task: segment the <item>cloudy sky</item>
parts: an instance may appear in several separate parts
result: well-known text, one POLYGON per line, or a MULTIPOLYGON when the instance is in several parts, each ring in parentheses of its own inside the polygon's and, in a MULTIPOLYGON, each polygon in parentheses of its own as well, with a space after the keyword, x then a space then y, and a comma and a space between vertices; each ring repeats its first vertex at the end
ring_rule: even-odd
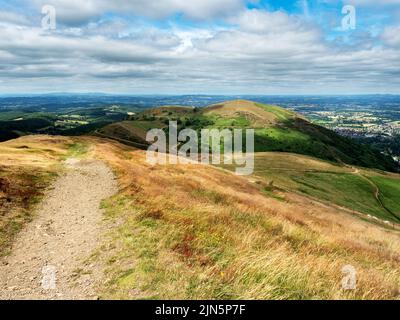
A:
POLYGON ((267 0, 28 0, 0 0, 0 93, 57 92, 97 92, 143 94, 325 94, 369 93, 400 93, 400 0, 303 0, 285 1, 267 0), (42 11, 47 4, 55 8, 56 29, 49 29, 48 11, 42 11), (346 5, 355 7, 356 21, 352 20, 351 12, 346 5))

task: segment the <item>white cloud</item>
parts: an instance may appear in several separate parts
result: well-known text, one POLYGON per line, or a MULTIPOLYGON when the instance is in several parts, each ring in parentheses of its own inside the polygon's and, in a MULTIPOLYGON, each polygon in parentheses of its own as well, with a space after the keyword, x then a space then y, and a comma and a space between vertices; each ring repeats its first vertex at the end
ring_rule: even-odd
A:
POLYGON ((232 20, 233 22, 237 22, 241 30, 245 31, 254 32, 261 32, 265 33, 278 32, 285 32, 289 30, 293 30, 300 26, 300 23, 296 22, 295 20, 290 18, 286 13, 280 11, 274 12, 270 12, 259 10, 254 9, 252 10, 246 10, 242 12, 238 17, 232 20))
POLYGON ((104 1, 86 0, 33 0, 33 4, 37 12, 41 12, 41 8, 46 5, 51 5, 55 7, 57 16, 57 21, 68 24, 75 25, 91 22, 89 20, 99 17, 104 9, 102 2, 104 1))
POLYGON ((392 5, 397 5, 400 3, 399 0, 345 0, 347 1, 339 0, 320 0, 320 2, 325 3, 337 3, 345 5, 366 6, 376 6, 376 7, 392 5))
POLYGON ((271 54, 276 55, 290 56, 294 55, 304 55, 311 51, 321 53, 322 46, 320 44, 321 37, 318 29, 309 25, 304 24, 295 17, 286 14, 282 12, 268 12, 254 9, 242 12, 237 18, 232 20, 238 24, 238 30, 226 30, 218 33, 214 37, 198 43, 200 49, 216 53, 221 53, 226 56, 235 54, 242 56, 252 56, 254 55, 267 57, 271 54))
POLYGON ((400 26, 393 26, 385 28, 385 29, 382 35, 382 38, 388 45, 393 46, 400 48, 400 26))
POLYGON ((8 11, 0 11, 0 22, 5 23, 10 23, 22 25, 26 25, 29 24, 29 19, 22 15, 14 12, 8 11))
POLYGON ((391 5, 395 5, 400 3, 399 0, 348 0, 348 3, 351 4, 361 6, 374 6, 391 5))
MULTIPOLYGON (((16 19, 0 22, 0 78, 8 80, 0 83, 0 91, 31 88, 30 90, 48 91, 73 90, 90 91, 145 92, 149 93, 210 92, 272 93, 293 92, 325 93, 334 90, 345 92, 349 90, 374 91, 382 84, 383 89, 397 91, 400 86, 400 48, 399 27, 387 27, 382 36, 383 45, 374 44, 371 38, 365 38, 369 45, 354 47, 338 46, 325 42, 319 27, 282 11, 272 12, 256 9, 243 9, 227 18, 228 25, 220 26, 204 24, 195 28, 179 25, 163 28, 147 24, 129 24, 129 20, 122 17, 111 19, 95 19, 90 23, 76 27, 59 28, 54 32, 44 32, 38 27, 25 26, 16 19)), ((194 13, 180 1, 168 0, 189 15, 208 16, 219 11, 219 6, 205 5, 194 13)), ((90 20, 98 14, 99 8, 91 6, 92 0, 87 0, 80 15, 90 20)), ((66 3, 65 13, 72 12, 71 8, 77 5, 78 1, 69 2, 58 0, 59 5, 66 3)), ((140 1, 125 1, 131 5, 140 1)), ((215 1, 221 5, 225 1, 215 1)), ((233 12, 238 9, 232 5, 233 12)))
POLYGON ((206 20, 228 16, 238 12, 244 8, 243 0, 166 0, 159 1, 139 0, 37 0, 33 0, 38 9, 47 4, 53 5, 56 9, 57 15, 61 22, 68 24, 83 24, 99 17, 106 12, 110 12, 121 13, 127 15, 134 15, 157 19, 168 17, 176 13, 181 13, 186 17, 191 19, 206 20))

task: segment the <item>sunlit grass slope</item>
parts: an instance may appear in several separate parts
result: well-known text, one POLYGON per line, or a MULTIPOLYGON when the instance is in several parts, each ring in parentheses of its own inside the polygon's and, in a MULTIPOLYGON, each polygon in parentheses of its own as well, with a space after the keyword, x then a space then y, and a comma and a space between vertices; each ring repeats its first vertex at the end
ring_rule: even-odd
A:
MULTIPOLYGON (((116 227, 110 233, 110 241, 99 250, 99 256, 105 255, 108 266, 102 298, 141 299, 145 298, 168 299, 384 299, 399 298, 400 269, 399 264, 400 240, 398 231, 390 230, 362 220, 335 207, 319 204, 296 193, 288 194, 284 201, 268 196, 264 191, 266 185, 249 178, 238 177, 227 171, 208 166, 185 165, 169 166, 151 166, 146 163, 144 152, 114 143, 92 140, 97 155, 109 163, 117 174, 122 189, 119 194, 104 202, 107 217, 116 227), (342 267, 349 264, 357 268, 357 290, 345 290, 341 289, 342 267)), ((314 165, 325 171, 337 167, 315 161, 314 165)))
POLYGON ((204 108, 179 107, 175 106, 155 108, 135 115, 128 121, 111 125, 98 131, 111 138, 115 138, 122 142, 130 141, 147 145, 145 140, 147 129, 152 128, 166 128, 171 120, 177 121, 179 129, 190 128, 200 131, 205 128, 230 129, 245 129, 250 128, 255 129, 255 152, 266 152, 270 151, 295 153, 312 156, 325 160, 356 165, 390 171, 396 171, 396 166, 391 158, 382 155, 368 146, 362 145, 351 139, 340 136, 334 132, 309 122, 300 115, 277 106, 267 105, 244 100, 236 100, 221 103, 204 108))
MULTIPOLYGON (((13 188, 21 193, 26 187, 41 191, 33 195, 39 196, 54 174, 60 171, 59 162, 70 156, 79 157, 89 149, 91 155, 107 162, 116 173, 120 186, 118 194, 104 201, 105 218, 109 223, 108 234, 103 237, 101 246, 89 263, 106 263, 105 281, 100 291, 100 298, 142 299, 147 298, 164 299, 399 299, 400 267, 400 239, 398 231, 365 221, 340 208, 316 202, 301 193, 275 190, 280 181, 272 182, 253 177, 238 177, 228 171, 210 166, 185 165, 169 166, 150 166, 145 159, 145 152, 106 139, 83 137, 71 139, 66 138, 38 136, 26 137, 0 145, 1 178, 13 179, 13 188), (357 290, 345 290, 341 288, 342 268, 347 265, 353 265, 357 271, 357 290)), ((14 199, 24 199, 12 193, 12 211, 1 211, 1 237, 9 241, 32 215, 31 205, 25 207, 14 199)), ((305 157, 293 160, 293 170, 303 170, 306 163, 314 170, 352 174, 353 169, 305 157)), ((2 189, 1 199, 6 199, 8 192, 15 192, 9 189, 2 189)), ((273 160, 275 166, 283 163, 273 160)), ((378 178, 381 174, 370 172, 378 178)), ((396 179, 395 174, 386 177, 396 179)))
MULTIPOLYGON (((255 164, 254 177, 260 184, 264 185, 268 194, 283 197, 285 193, 294 193, 305 195, 328 204, 333 204, 368 215, 375 216, 383 221, 400 222, 399 200, 400 182, 400 176, 398 175, 346 166, 324 161, 311 157, 287 153, 280 153, 268 152, 268 153, 255 153, 255 164), (379 194, 375 193, 379 187, 379 194)), ((234 170, 234 166, 223 166, 229 169, 234 170)))

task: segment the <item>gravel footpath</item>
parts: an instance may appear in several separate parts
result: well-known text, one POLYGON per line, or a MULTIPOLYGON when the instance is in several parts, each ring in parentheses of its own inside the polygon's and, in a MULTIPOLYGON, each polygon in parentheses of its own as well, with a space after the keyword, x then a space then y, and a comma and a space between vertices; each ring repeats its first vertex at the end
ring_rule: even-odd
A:
POLYGON ((105 227, 102 222, 103 217, 100 207, 101 200, 111 196, 117 192, 117 183, 112 172, 103 162, 96 160, 83 160, 69 159, 65 162, 68 169, 63 175, 56 180, 37 209, 37 213, 34 219, 19 235, 13 247, 12 253, 0 262, 0 299, 97 299, 96 289, 102 280, 102 267, 85 262, 100 246, 105 227))

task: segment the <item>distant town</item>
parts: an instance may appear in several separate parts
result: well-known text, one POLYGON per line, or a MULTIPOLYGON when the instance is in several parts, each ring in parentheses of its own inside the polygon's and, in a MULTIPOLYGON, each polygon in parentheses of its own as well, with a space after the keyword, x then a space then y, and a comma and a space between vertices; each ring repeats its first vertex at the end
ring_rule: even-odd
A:
POLYGON ((347 135, 353 137, 374 137, 384 135, 391 137, 400 134, 400 121, 393 121, 392 119, 380 117, 379 115, 370 112, 328 111, 319 111, 321 112, 316 112, 309 115, 316 122, 343 135, 347 135))
POLYGON ((398 96, 385 96, 377 95, 375 96, 343 97, 315 97, 312 102, 307 102, 299 104, 294 102, 287 103, 283 103, 284 106, 302 114, 315 123, 335 131, 341 135, 356 139, 374 146, 386 154, 391 155, 395 161, 400 162, 400 102, 398 96))
MULTIPOLYGON (((400 121, 395 121, 391 118, 384 117, 376 113, 371 112, 339 111, 321 111, 308 114, 308 117, 313 120, 313 122, 335 131, 341 135, 357 139, 368 141, 380 141, 381 143, 386 141, 386 144, 395 143, 399 140, 400 132, 400 121)), ((385 153, 389 153, 395 161, 400 163, 400 156, 397 149, 394 147, 392 148, 388 147, 385 153)))

